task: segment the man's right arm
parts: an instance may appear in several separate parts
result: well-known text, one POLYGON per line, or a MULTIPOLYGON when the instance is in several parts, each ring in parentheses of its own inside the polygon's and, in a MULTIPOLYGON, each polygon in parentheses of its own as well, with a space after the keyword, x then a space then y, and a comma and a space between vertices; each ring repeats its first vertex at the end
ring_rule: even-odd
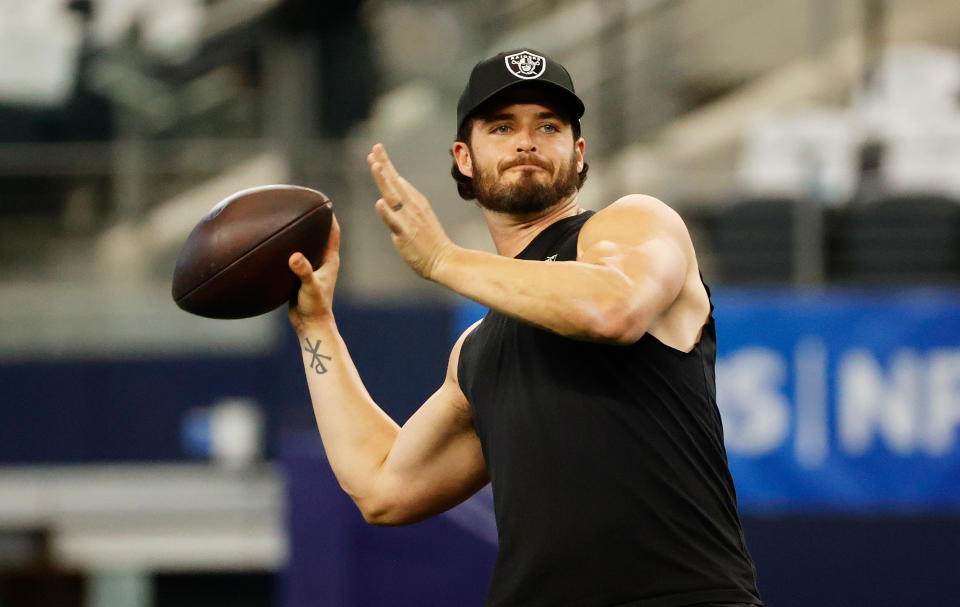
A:
POLYGON ((473 428, 470 406, 459 387, 455 373, 462 337, 451 353, 446 378, 438 390, 400 427, 372 400, 362 382, 341 336, 332 321, 327 325, 310 325, 299 333, 308 385, 319 430, 330 465, 342 488, 354 501, 367 521, 379 525, 400 525, 416 522, 449 509, 482 488, 489 481, 477 434, 473 428), (318 343, 327 371, 317 374, 311 350, 318 343))
POLYGON ((478 438, 473 428, 470 407, 458 384, 456 370, 464 334, 453 348, 443 384, 401 428, 374 402, 365 388, 336 326, 330 306, 339 263, 338 249, 339 229, 335 225, 323 263, 314 273, 306 260, 297 254, 291 257, 290 267, 302 282, 296 305, 291 306, 290 317, 298 336, 314 412, 328 460, 341 486, 355 502, 367 521, 375 524, 396 525, 415 522, 441 512, 466 499, 489 481, 478 438))
POLYGON ((474 429, 471 408, 459 386, 456 374, 460 351, 469 328, 456 343, 449 357, 447 373, 442 385, 407 421, 400 430, 377 475, 373 494, 377 499, 361 509, 367 521, 375 524, 392 525, 413 523, 447 510, 475 493, 490 481, 483 457, 479 438, 474 429))

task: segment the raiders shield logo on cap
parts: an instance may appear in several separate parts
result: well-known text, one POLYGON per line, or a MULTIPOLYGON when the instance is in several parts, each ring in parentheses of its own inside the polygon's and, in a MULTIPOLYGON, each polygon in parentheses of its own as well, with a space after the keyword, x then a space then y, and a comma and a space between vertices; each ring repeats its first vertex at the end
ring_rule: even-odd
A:
POLYGON ((535 88, 543 92, 545 100, 554 100, 562 104, 572 120, 579 120, 584 112, 584 104, 575 93, 571 77, 561 63, 534 49, 521 47, 499 53, 476 64, 471 72, 467 83, 462 92, 457 105, 457 129, 461 128, 467 119, 484 104, 505 93, 514 87, 535 88))
POLYGON ((543 74, 546 67, 546 60, 544 57, 525 51, 509 55, 504 58, 508 71, 515 76, 522 79, 532 79, 537 78, 543 74))

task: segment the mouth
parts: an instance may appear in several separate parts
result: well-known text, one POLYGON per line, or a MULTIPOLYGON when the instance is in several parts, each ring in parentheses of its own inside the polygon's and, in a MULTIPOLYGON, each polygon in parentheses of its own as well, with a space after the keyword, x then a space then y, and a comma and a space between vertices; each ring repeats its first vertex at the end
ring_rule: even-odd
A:
POLYGON ((512 162, 507 163, 502 172, 506 172, 512 169, 531 172, 537 169, 543 170, 547 173, 552 173, 552 166, 545 160, 527 155, 515 158, 512 162))
POLYGON ((510 165, 504 170, 502 174, 507 174, 512 173, 516 175, 515 179, 548 179, 552 174, 552 170, 534 161, 528 161, 510 165))

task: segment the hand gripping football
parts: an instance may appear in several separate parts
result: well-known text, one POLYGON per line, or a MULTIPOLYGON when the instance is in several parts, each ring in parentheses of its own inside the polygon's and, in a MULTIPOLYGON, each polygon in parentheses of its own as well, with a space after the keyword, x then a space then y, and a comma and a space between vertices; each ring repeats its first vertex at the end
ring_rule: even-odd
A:
POLYGON ((300 282, 287 265, 290 254, 300 251, 316 268, 320 265, 330 232, 333 215, 332 203, 323 193, 304 187, 289 185, 267 185, 240 191, 220 202, 194 228, 181 250, 173 275, 172 294, 177 305, 184 310, 204 317, 224 319, 246 318, 269 312, 290 300, 297 292, 300 282))

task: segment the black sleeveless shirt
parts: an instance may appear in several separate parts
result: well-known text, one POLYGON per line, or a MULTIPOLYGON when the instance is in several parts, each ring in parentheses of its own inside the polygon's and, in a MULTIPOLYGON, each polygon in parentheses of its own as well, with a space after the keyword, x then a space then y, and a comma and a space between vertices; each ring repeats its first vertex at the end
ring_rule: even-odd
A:
MULTIPOLYGON (((733 483, 727 466, 721 422, 715 399, 714 369, 716 342, 712 313, 695 348, 687 354, 668 347, 649 334, 628 347, 570 340, 491 310, 463 343, 458 366, 459 383, 473 410, 473 419, 492 482, 500 547, 486 605, 490 606, 609 606, 668 607, 710 602, 760 603, 754 569, 742 535, 733 483)), ((542 232, 516 258, 538 260, 575 260, 578 234, 591 212, 554 222, 542 232)))

